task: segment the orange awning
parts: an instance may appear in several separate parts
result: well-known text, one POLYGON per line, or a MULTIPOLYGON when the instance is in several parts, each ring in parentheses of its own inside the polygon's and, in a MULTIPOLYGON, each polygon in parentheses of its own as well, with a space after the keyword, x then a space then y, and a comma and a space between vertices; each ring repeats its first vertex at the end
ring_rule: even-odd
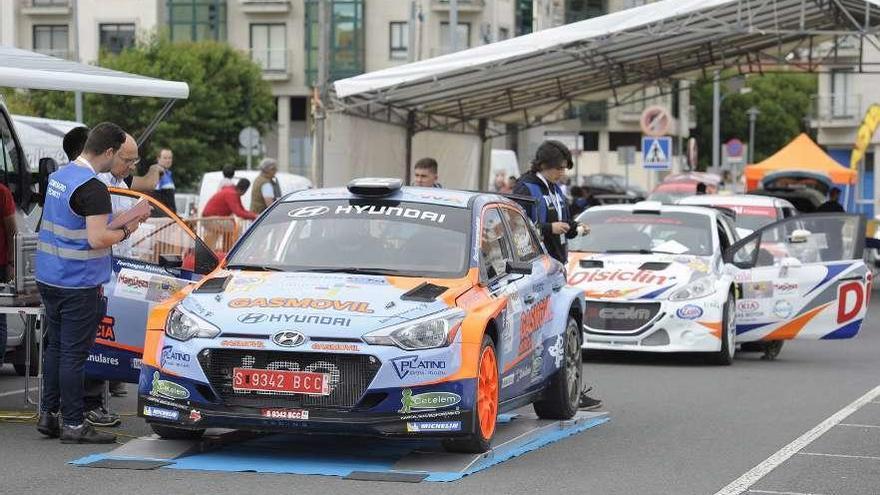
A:
POLYGON ((747 189, 750 191, 758 188, 760 183, 764 176, 770 173, 782 171, 795 171, 816 173, 828 176, 833 183, 841 185, 854 185, 857 181, 857 171, 843 166, 828 155, 806 134, 803 133, 773 155, 759 163, 747 166, 744 171, 747 189))

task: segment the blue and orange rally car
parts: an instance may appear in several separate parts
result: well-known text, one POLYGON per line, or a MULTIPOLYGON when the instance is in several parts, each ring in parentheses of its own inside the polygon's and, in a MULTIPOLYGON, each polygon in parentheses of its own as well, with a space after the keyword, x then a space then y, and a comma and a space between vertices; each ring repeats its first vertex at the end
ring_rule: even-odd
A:
POLYGON ((398 179, 358 179, 343 188, 309 190, 286 196, 264 213, 234 247, 221 267, 196 285, 154 308, 149 318, 139 386, 139 412, 163 438, 197 438, 208 426, 265 431, 290 430, 442 439, 448 451, 482 452, 490 447, 499 413, 532 403, 541 418, 567 419, 576 414, 582 379, 580 355, 583 294, 566 285, 562 265, 549 257, 519 206, 502 196, 448 190, 402 187, 398 179))

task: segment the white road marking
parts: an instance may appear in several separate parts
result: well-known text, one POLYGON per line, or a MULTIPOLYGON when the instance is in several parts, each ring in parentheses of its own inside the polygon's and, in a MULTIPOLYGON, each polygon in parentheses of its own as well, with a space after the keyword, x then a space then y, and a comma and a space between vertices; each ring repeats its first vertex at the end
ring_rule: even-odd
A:
POLYGON ((880 385, 871 390, 796 439, 738 478, 714 494, 717 495, 739 495, 743 493, 765 476, 822 435, 862 407, 880 397, 880 385))
POLYGON ((12 395, 21 394, 25 392, 25 389, 11 391, 0 393, 0 397, 8 396, 12 395))
POLYGON ((848 427, 869 428, 880 428, 880 425, 874 425, 856 424, 842 423, 837 426, 848 427))
POLYGON ((880 457, 876 456, 863 456, 855 455, 837 454, 815 453, 801 452, 797 455, 815 456, 828 457, 840 458, 863 459, 876 460, 880 460, 880 457))
POLYGON ((780 495, 822 495, 824 494, 814 493, 789 492, 784 492, 765 490, 749 490, 748 494, 749 493, 763 494, 780 495))

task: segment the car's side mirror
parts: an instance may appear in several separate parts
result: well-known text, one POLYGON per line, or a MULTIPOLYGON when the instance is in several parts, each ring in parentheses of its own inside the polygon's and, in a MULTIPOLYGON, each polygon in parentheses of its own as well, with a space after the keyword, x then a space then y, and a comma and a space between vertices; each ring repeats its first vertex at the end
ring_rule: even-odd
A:
POLYGON ((164 254, 160 254, 159 257, 159 264, 162 268, 167 269, 174 269, 182 267, 183 263, 183 259, 181 255, 164 254))
POLYGON ((810 231, 803 229, 797 229, 791 233, 789 237, 788 242, 792 244, 806 243, 812 234, 810 231))
POLYGON ((508 260, 506 264, 506 272, 514 274, 528 275, 532 274, 532 262, 524 262, 508 260))

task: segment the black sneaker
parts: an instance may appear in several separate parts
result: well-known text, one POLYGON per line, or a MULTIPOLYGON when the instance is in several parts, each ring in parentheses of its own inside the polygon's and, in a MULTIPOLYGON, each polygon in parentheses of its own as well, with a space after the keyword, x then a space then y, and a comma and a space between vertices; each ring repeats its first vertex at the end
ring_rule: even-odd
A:
POLYGON ((109 387, 110 394, 114 397, 123 397, 127 395, 127 391, 124 382, 111 381, 109 387))
POLYGON ((118 415, 109 412, 102 407, 99 407, 90 411, 86 412, 85 417, 86 422, 93 426, 102 427, 112 427, 117 426, 122 422, 118 415))
POLYGON ((579 400, 579 409, 587 411, 598 409, 602 406, 602 401, 591 397, 587 394, 592 390, 592 386, 588 388, 586 388, 581 392, 579 400))
POLYGON ((116 435, 100 432, 94 429, 91 425, 85 423, 76 427, 64 425, 61 428, 60 440, 62 444, 109 444, 116 442, 116 435))
POLYGON ((60 429, 58 413, 41 412, 37 424, 37 430, 42 434, 50 438, 58 438, 60 435, 60 429))

